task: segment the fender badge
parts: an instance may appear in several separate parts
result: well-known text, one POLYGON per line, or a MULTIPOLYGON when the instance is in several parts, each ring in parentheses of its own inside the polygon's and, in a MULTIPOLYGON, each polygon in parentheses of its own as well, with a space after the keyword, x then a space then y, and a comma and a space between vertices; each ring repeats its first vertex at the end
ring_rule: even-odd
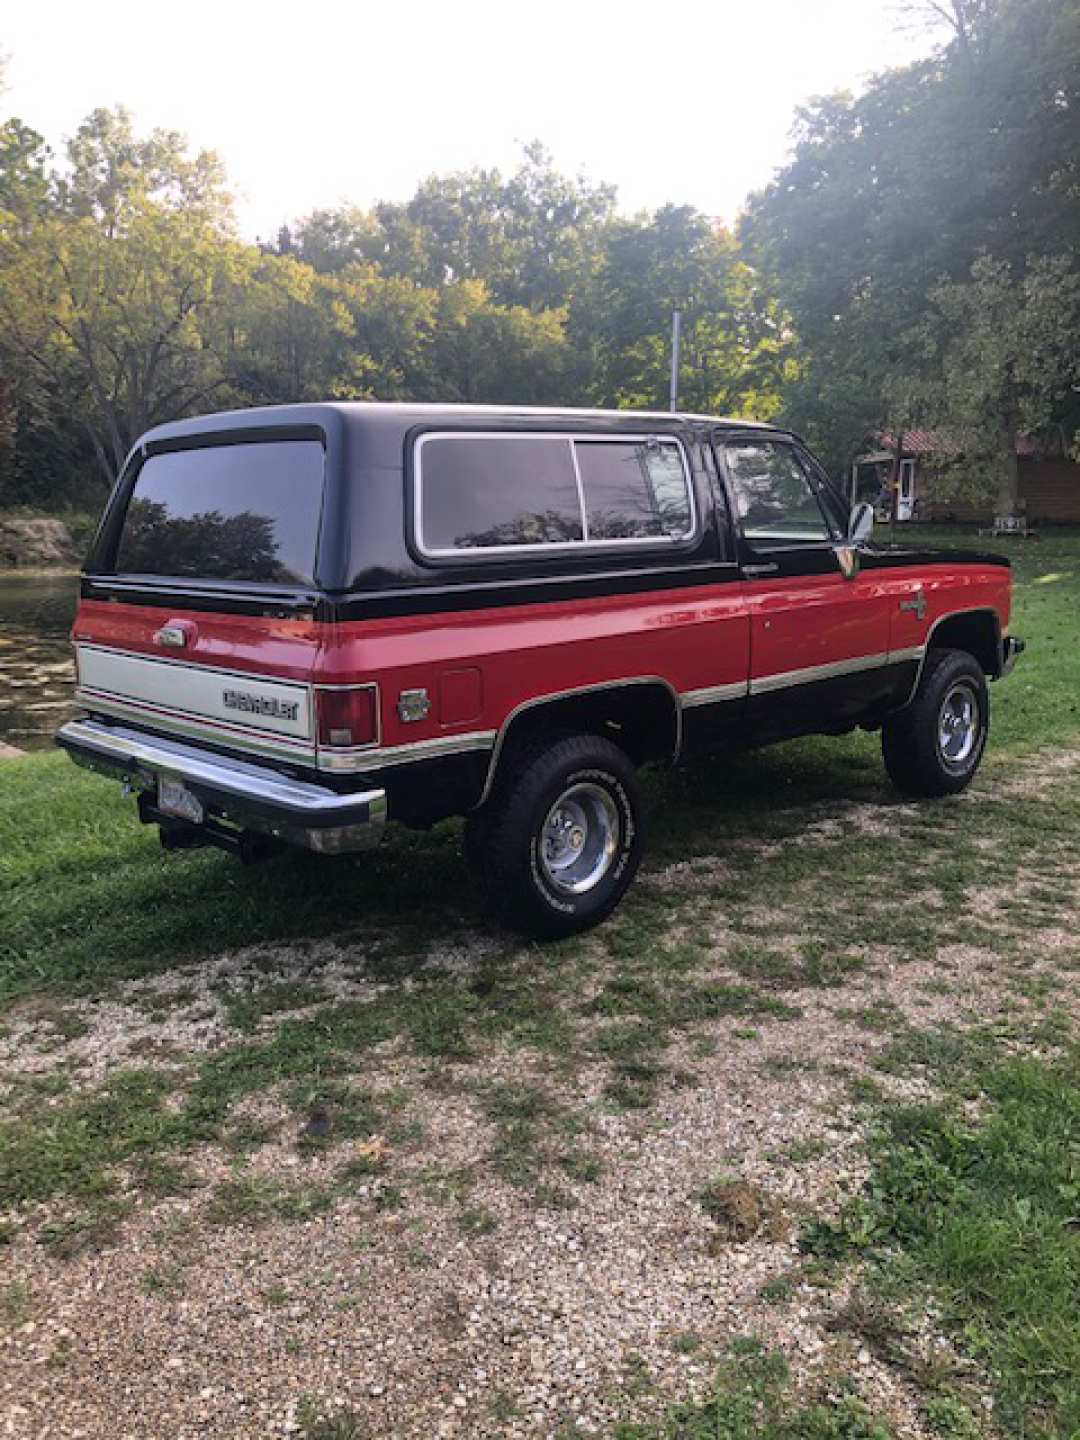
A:
POLYGON ((397 703, 397 712, 400 719, 404 724, 425 719, 430 712, 431 704, 427 690, 422 688, 401 691, 397 703))
POLYGON ((161 646, 171 648, 185 648, 188 642, 188 633, 181 625, 165 625, 153 634, 153 642, 161 646))

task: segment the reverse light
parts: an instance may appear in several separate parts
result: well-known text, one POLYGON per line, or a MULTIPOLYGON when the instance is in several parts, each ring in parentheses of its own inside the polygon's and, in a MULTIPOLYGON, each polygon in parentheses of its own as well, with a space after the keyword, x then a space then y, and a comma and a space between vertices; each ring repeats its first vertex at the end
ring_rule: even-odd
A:
POLYGON ((377 745, 379 737, 378 690, 374 683, 358 686, 323 688, 316 688, 317 739, 320 747, 337 748, 353 748, 377 745))

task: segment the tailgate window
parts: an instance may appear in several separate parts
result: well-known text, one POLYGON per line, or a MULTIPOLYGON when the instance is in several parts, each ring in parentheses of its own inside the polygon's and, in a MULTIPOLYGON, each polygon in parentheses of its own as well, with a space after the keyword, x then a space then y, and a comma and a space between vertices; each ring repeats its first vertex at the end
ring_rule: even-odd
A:
POLYGON ((316 440, 283 440, 201 447, 151 455, 140 469, 130 498, 118 546, 116 571, 126 573, 268 583, 313 584, 323 490, 324 449, 316 440))

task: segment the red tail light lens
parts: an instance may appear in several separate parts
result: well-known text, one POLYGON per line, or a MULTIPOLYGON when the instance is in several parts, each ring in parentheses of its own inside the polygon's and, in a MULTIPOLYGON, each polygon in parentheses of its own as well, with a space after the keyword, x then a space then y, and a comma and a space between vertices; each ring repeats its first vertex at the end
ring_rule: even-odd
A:
POLYGON ((319 746, 334 748, 350 748, 374 745, 378 740, 378 691, 374 684, 354 687, 316 690, 317 734, 319 746))

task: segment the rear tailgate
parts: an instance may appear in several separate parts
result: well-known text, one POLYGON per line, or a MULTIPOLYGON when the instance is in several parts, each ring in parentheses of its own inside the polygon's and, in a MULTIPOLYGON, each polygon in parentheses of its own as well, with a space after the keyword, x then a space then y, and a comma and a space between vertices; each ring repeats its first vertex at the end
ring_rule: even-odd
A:
POLYGON ((186 739, 198 739, 249 755, 281 758, 306 766, 316 763, 312 679, 320 639, 315 619, 317 560, 325 470, 323 444, 312 438, 269 438, 264 434, 248 443, 188 443, 140 455, 120 485, 92 573, 87 577, 73 629, 78 674, 77 699, 88 711, 186 739))
POLYGON ((311 678, 317 650, 317 629, 313 621, 237 615, 82 599, 74 627, 77 674, 76 700, 90 711, 173 735, 204 740, 249 754, 290 759, 296 763, 314 765, 315 749, 311 678), (160 636, 184 635, 182 647, 163 642, 160 636))

